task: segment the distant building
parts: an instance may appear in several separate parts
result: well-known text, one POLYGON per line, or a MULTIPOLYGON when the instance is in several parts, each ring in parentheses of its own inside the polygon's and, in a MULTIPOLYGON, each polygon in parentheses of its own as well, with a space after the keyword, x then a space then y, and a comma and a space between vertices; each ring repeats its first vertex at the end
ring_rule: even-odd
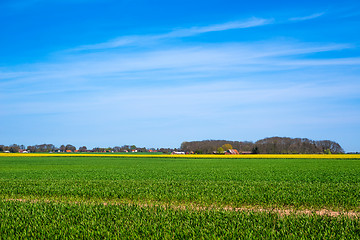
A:
POLYGON ((177 155, 185 155, 185 152, 182 152, 174 151, 170 154, 177 155))
POLYGON ((242 151, 241 154, 252 154, 252 152, 250 151, 242 151))
POLYGON ((230 149, 226 151, 225 154, 235 155, 240 153, 235 149, 230 149))

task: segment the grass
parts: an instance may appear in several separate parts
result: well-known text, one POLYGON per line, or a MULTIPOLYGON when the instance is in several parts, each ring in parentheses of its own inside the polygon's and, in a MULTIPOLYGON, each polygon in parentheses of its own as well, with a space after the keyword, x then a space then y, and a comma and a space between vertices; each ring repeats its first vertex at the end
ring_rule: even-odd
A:
POLYGON ((352 159, 279 159, 205 159, 163 158, 144 157, 86 156, 27 157, 23 155, 15 158, 7 156, 0 157, 0 180, 1 218, 1 233, 7 236, 23 236, 39 238, 43 233, 46 239, 63 234, 77 238, 102 236, 112 238, 191 238, 258 238, 265 235, 269 239, 285 238, 290 239, 307 238, 322 239, 329 238, 358 239, 353 236, 359 236, 359 219, 346 216, 333 217, 313 215, 292 215, 281 216, 273 212, 241 212, 220 210, 226 207, 238 207, 274 209, 298 209, 344 211, 360 212, 360 161, 352 159), (9 199, 19 199, 36 200, 27 202, 9 201, 9 199), (25 227, 31 223, 39 227, 29 229, 25 227), (187 209, 171 208, 165 206, 181 206, 187 209), (121 204, 103 206, 104 202, 121 204), (200 211, 193 206, 207 207, 200 211), (16 216, 21 212, 27 213, 20 217, 16 216), (131 226, 124 224, 127 218, 131 226), (63 231, 57 231, 59 223, 63 231), (11 227, 18 230, 11 232, 11 227))

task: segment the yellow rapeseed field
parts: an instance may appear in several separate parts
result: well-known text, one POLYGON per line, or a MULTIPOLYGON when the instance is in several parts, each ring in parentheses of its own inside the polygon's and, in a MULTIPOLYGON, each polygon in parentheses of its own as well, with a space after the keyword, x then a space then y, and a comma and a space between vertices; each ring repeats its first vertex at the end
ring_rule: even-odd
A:
POLYGON ((207 159, 212 158, 220 159, 218 158, 229 159, 233 158, 238 159, 244 158, 248 159, 252 158, 261 159, 275 159, 273 158, 298 159, 310 158, 317 159, 360 159, 360 154, 250 154, 230 155, 202 154, 173 155, 167 154, 162 155, 140 154, 98 154, 88 153, 84 154, 80 153, 26 153, 28 154, 20 153, 0 153, 0 157, 122 157, 145 158, 192 158, 196 159, 207 158, 207 159))

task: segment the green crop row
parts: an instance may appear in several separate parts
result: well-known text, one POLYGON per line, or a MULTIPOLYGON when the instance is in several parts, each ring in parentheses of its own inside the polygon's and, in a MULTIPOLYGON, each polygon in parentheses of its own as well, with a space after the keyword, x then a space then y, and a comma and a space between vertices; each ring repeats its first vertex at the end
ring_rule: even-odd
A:
POLYGON ((342 216, 332 217, 313 215, 292 215, 280 216, 274 213, 254 212, 216 211, 211 210, 203 211, 179 210, 161 207, 141 207, 134 205, 109 205, 67 204, 59 203, 0 201, 0 227, 1 239, 359 239, 360 233, 359 219, 342 216))
POLYGON ((360 202, 358 186, 343 184, 299 184, 283 182, 279 183, 262 181, 263 182, 231 182, 219 181, 215 182, 207 181, 157 181, 141 180, 133 181, 129 180, 119 181, 78 181, 58 180, 49 182, 47 181, 20 181, 13 180, 9 181, 0 181, 0 185, 1 193, 0 198, 7 199, 57 199, 63 201, 93 201, 102 202, 127 200, 131 202, 142 202, 177 203, 182 205, 195 204, 202 206, 231 206, 236 207, 258 205, 265 207, 286 208, 298 208, 319 209, 326 208, 334 210, 352 210, 359 211, 360 202))

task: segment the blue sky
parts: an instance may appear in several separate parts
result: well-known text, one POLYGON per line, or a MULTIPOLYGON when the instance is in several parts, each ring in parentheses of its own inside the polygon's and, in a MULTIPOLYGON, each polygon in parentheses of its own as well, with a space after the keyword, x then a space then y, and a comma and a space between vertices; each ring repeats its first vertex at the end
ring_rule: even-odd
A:
POLYGON ((148 147, 179 147, 182 141, 218 139, 255 141, 262 138, 275 136, 304 137, 316 140, 332 140, 341 144, 346 151, 360 151, 359 139, 360 127, 360 3, 356 1, 304 1, 295 3, 291 1, 183 1, 43 0, 1 0, 0 5, 1 38, 0 44, 0 144, 22 144, 27 145, 50 143, 57 145, 70 143, 76 146, 101 147, 129 144, 148 147))

